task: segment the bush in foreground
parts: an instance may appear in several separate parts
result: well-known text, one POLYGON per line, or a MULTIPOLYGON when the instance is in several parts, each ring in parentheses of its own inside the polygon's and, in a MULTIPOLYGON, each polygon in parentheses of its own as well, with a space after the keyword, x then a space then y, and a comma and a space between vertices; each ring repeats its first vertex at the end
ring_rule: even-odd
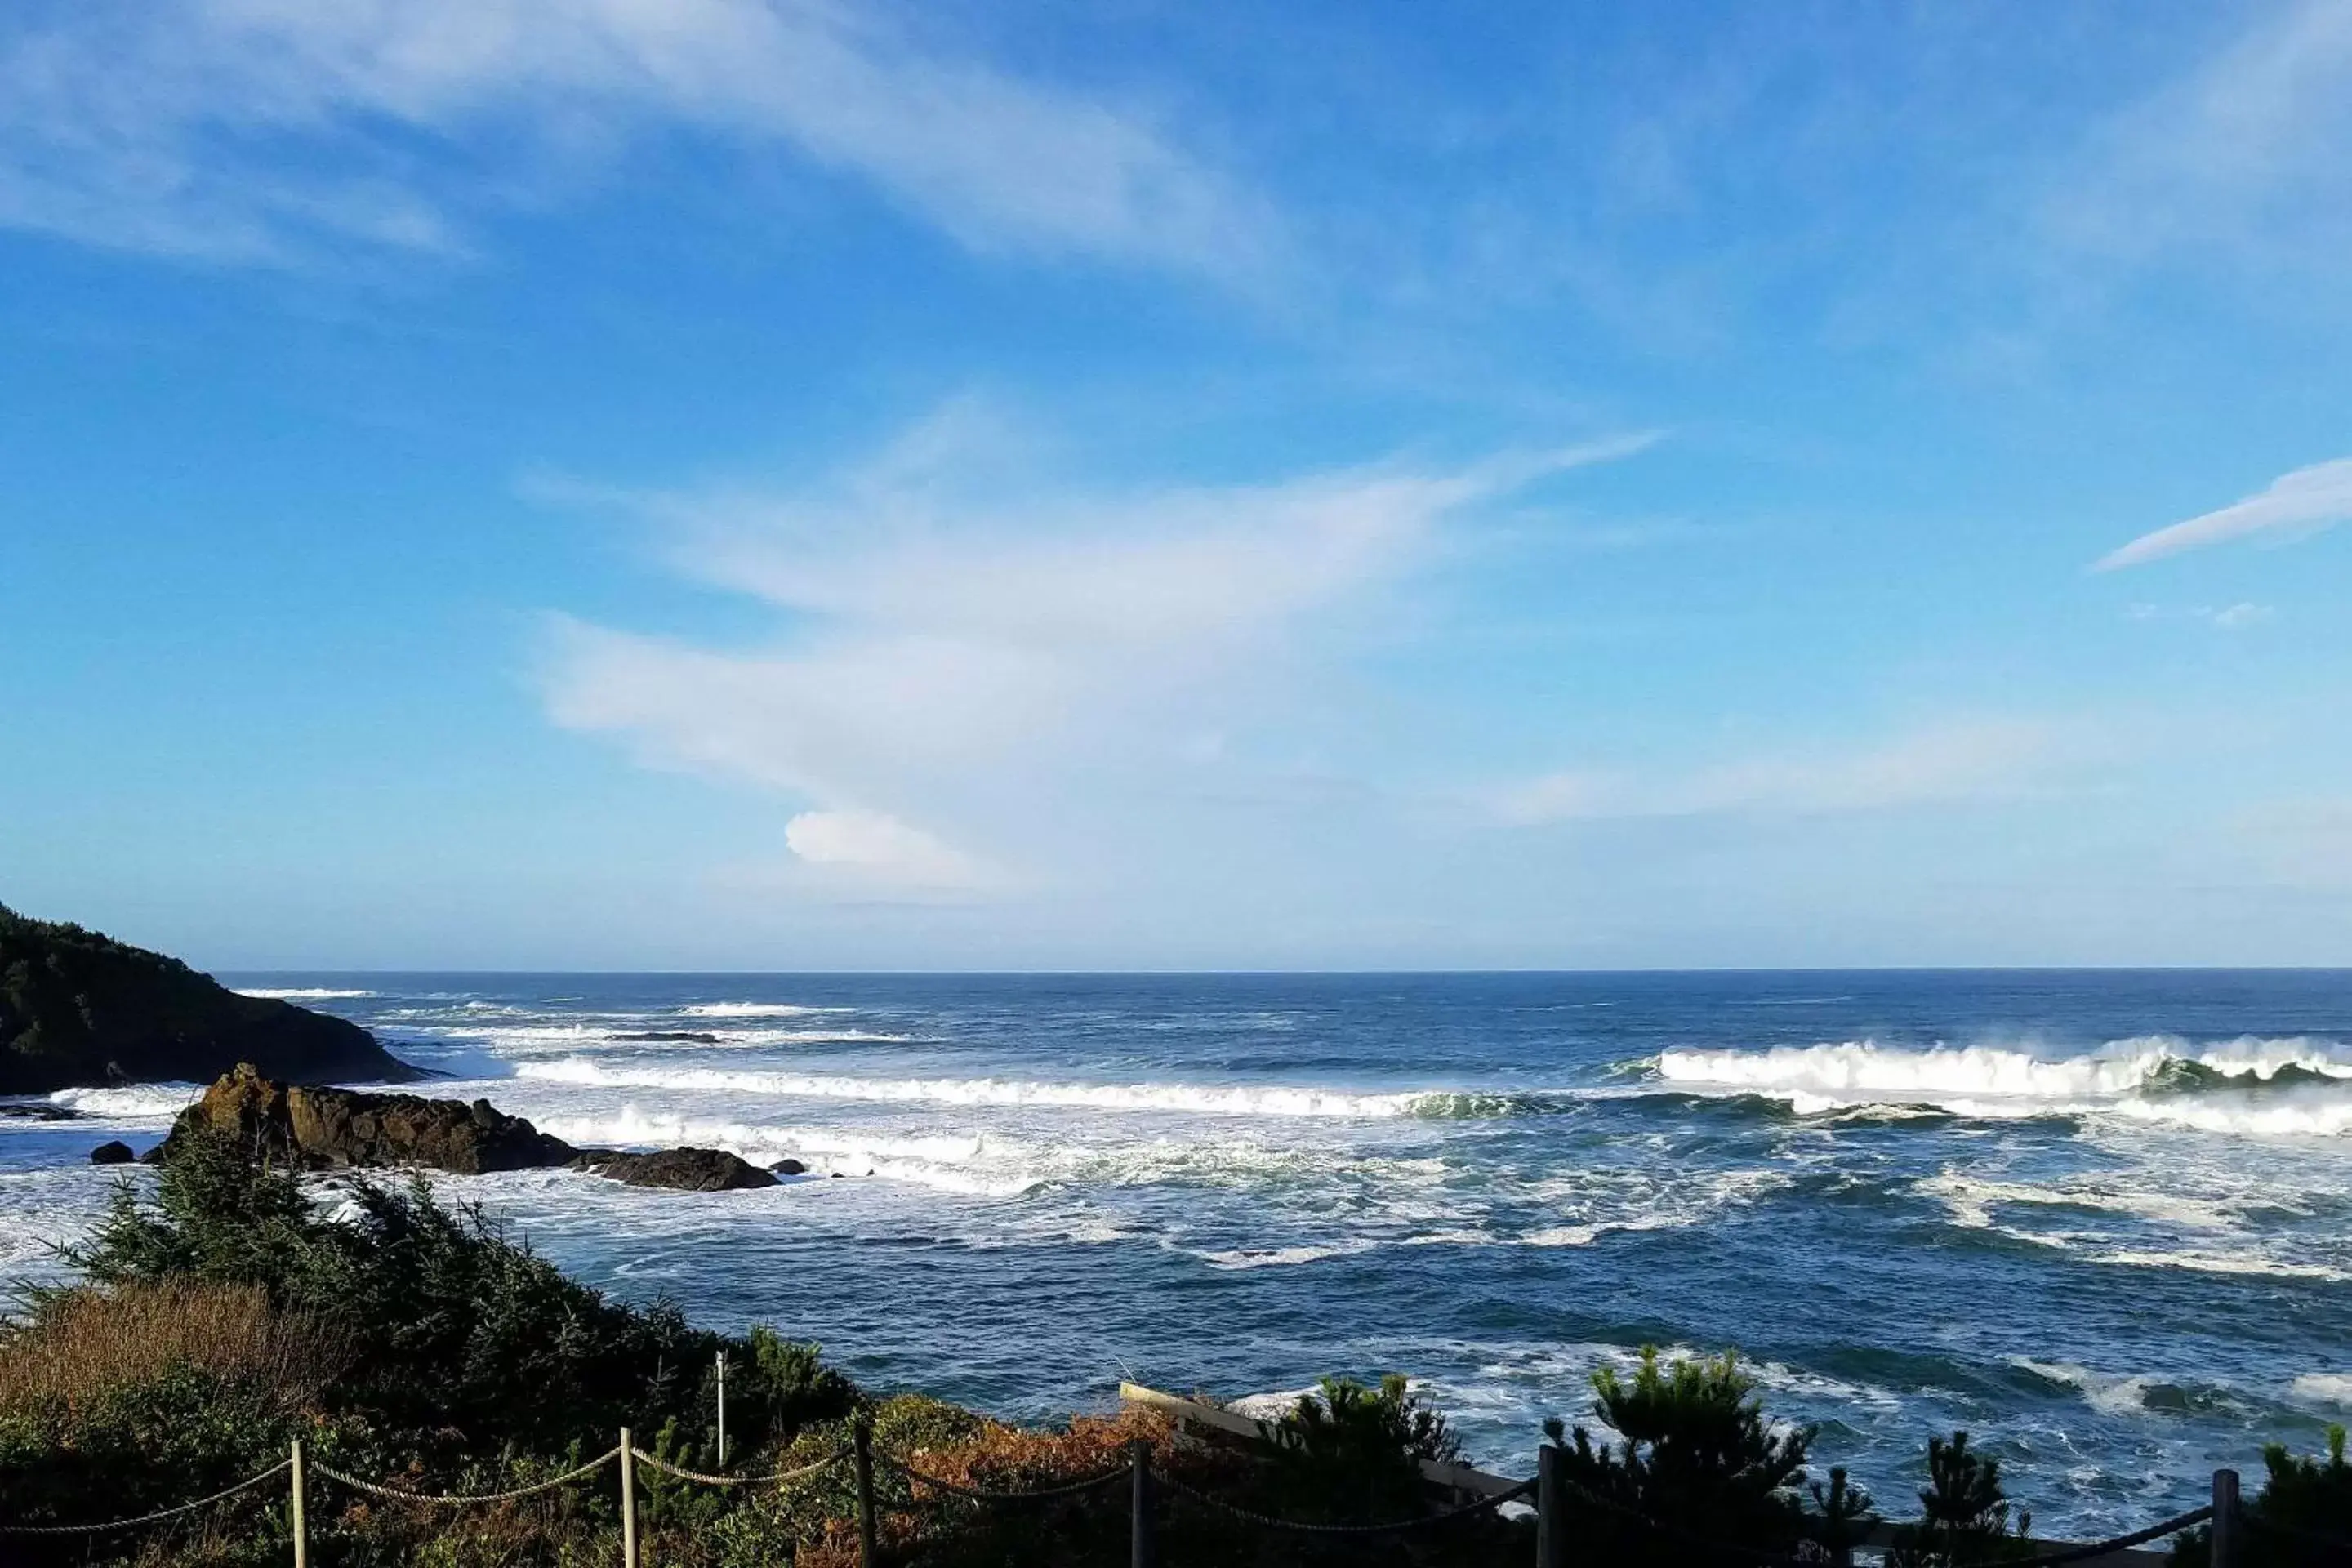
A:
MULTIPOLYGON (((2334 1424, 2326 1431, 2327 1452, 2324 1458, 2297 1456, 2282 1444, 2269 1444, 2263 1450, 2266 1474, 2260 1492, 2247 1501, 2248 1528, 2241 1531, 2241 1558, 2249 1568, 2287 1568, 2291 1565, 2344 1560, 2352 1554, 2352 1465, 2347 1465, 2347 1428, 2334 1424), (2314 1539, 2336 1543, 2330 1548, 2313 1544, 2314 1539)), ((2173 1560, 2186 1568, 2206 1568, 2211 1560, 2210 1527, 2200 1527, 2177 1542, 2173 1560)))

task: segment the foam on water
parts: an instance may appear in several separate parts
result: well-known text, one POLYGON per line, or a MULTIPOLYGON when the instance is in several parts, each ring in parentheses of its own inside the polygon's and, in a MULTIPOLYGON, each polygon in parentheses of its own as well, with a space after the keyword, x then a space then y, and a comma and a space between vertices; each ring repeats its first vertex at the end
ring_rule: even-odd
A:
POLYGON ((928 1103, 960 1106, 1048 1107, 1120 1111, 1160 1111, 1217 1116, 1265 1116, 1300 1118, 1388 1118, 1412 1115, 1423 1104, 1456 1099, 1444 1091, 1369 1094, 1297 1086, 1224 1086, 1181 1084, 1088 1084, 1008 1079, 908 1079, 701 1068, 615 1067, 575 1058, 549 1063, 527 1062, 517 1070, 520 1078, 586 1086, 685 1090, 719 1090, 795 1098, 928 1103))
POLYGON ((202 1093, 203 1085, 165 1082, 111 1088, 68 1089, 48 1095, 50 1102, 99 1121, 139 1126, 166 1124, 202 1093))
POLYGON ((2173 1036, 2147 1036, 2116 1040, 2091 1053, 2052 1057, 2005 1046, 1903 1047, 1865 1040, 1756 1050, 1669 1048, 1654 1060, 1657 1079, 1690 1091, 1756 1094, 1782 1100, 1802 1115, 1882 1106, 1927 1106, 1976 1120, 2106 1114, 2211 1132, 2265 1136, 2341 1135, 2352 1131, 2352 1053, 2333 1039, 2242 1037, 2199 1048, 2173 1036))
POLYGON ((750 1002, 718 1002, 688 1005, 677 1009, 679 1016, 711 1018, 733 1018, 775 1016, 796 1016, 826 1014, 843 1014, 856 1012, 855 1008, 844 1006, 821 1006, 793 1004, 750 1002))
POLYGON ((252 997, 301 1001, 339 1000, 367 998, 379 994, 370 990, 311 987, 237 987, 237 994, 252 997))

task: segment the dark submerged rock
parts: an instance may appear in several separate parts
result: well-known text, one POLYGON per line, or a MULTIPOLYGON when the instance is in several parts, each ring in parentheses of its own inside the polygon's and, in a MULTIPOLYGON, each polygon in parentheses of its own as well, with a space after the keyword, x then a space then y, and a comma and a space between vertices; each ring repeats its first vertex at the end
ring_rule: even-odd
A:
POLYGON ((410 1081, 422 1075, 387 1053, 370 1033, 349 1021, 311 1012, 280 999, 241 996, 173 958, 122 943, 76 925, 31 920, 0 905, 0 1094, 42 1093, 64 1088, 142 1080, 205 1080, 247 1061, 278 1079, 302 1083, 340 1080, 410 1081))
POLYGON ((778 1184, 776 1176, 725 1151, 682 1148, 648 1153, 620 1153, 602 1152, 580 1159, 582 1167, 634 1186, 664 1187, 687 1191, 709 1192, 759 1188, 778 1184))
POLYGON ((0 1103, 0 1119, 26 1120, 44 1122, 58 1122, 80 1119, 80 1113, 71 1108, 42 1103, 0 1103))
POLYGON ((670 1042, 717 1045, 719 1037, 715 1034, 703 1031, 635 1031, 612 1034, 609 1037, 615 1041, 638 1042, 670 1042))
POLYGON ((133 1163, 136 1157, 131 1148, 126 1142, 118 1140, 107 1142, 94 1148, 89 1154, 89 1163, 101 1165, 117 1165, 133 1163))
POLYGON ((792 1158, 784 1158, 772 1163, 768 1168, 772 1172, 780 1175, 800 1175, 807 1173, 808 1167, 801 1161, 792 1158))

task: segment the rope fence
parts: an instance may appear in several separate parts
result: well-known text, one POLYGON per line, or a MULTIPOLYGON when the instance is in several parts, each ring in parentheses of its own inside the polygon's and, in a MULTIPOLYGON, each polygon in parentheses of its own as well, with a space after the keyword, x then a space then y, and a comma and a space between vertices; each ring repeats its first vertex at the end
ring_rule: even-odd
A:
POLYGON ((0 1535, 28 1537, 103 1534, 154 1523, 203 1510, 258 1487, 293 1468, 290 1458, 257 1475, 202 1499, 144 1514, 92 1524, 30 1526, 0 1524, 0 1535))
POLYGON ((757 1476, 731 1476, 697 1471, 669 1462, 634 1447, 630 1451, 635 1461, 675 1479, 722 1487, 732 1487, 751 1484, 785 1484, 817 1474, 839 1463, 843 1456, 837 1453, 797 1468, 757 1476))
MULTIPOLYGON (((100 1536, 194 1514, 289 1476, 295 1568, 309 1568, 306 1481, 314 1476, 380 1500, 442 1507, 491 1505, 542 1494, 585 1479, 618 1462, 625 1568, 642 1568, 635 1468, 639 1465, 679 1481, 726 1488, 787 1484, 809 1479, 849 1460, 855 1468, 862 1564, 877 1566, 873 1478, 876 1462, 915 1485, 983 1504, 1015 1506, 1101 1490, 1125 1480, 1130 1485, 1133 1568, 1151 1568, 1156 1557, 1155 1494, 1161 1489, 1206 1510, 1259 1529, 1324 1537, 1367 1538, 1442 1527, 1534 1498, 1537 1568, 1566 1568, 1570 1554, 1569 1524, 1574 1508, 1595 1509, 1695 1554, 1739 1559, 1769 1568, 1816 1568, 1826 1560, 1818 1542, 1811 1556, 1778 1552, 1711 1538, 1593 1491, 1565 1474, 1566 1451, 1552 1444, 1542 1447, 1538 1476, 1515 1484, 1471 1473, 1483 1494, 1447 1509, 1401 1520, 1359 1524, 1291 1519, 1253 1510, 1154 1468, 1148 1443, 1132 1442, 1128 1465, 1075 1480, 1018 1490, 982 1489, 932 1475, 903 1458, 872 1449, 870 1425, 862 1417, 853 1424, 851 1447, 792 1468, 754 1476, 699 1472, 637 1447, 625 1427, 614 1448, 558 1475, 498 1492, 436 1494, 370 1480, 307 1458, 298 1440, 287 1459, 217 1492, 172 1508, 94 1524, 0 1524, 0 1537, 100 1536)), ((2059 1546, 2034 1555, 2005 1559, 2011 1568, 2055 1568, 2108 1559, 2210 1521, 2212 1568, 2243 1568, 2242 1540, 2254 1531, 2345 1561, 2352 1561, 2352 1540, 2305 1531, 2242 1509, 2235 1471, 2215 1472, 2213 1502, 2107 1541, 2059 1546)), ((1883 1527, 1854 1547, 1876 1551, 1890 1544, 1883 1527)))
POLYGON ((509 1501, 552 1490, 596 1472, 621 1456, 617 1447, 573 1469, 532 1484, 497 1492, 468 1494, 428 1494, 389 1485, 367 1481, 319 1462, 309 1466, 310 1471, 380 1500, 442 1506, 460 1506, 509 1501))
POLYGON ((973 1500, 1005 1503, 1041 1500, 1088 1491, 1130 1478, 1130 1468, 1123 1466, 1090 1478, 1044 1488, 1014 1491, 998 1491, 977 1489, 929 1475, 891 1456, 885 1454, 877 1456, 884 1466, 918 1483, 973 1500))

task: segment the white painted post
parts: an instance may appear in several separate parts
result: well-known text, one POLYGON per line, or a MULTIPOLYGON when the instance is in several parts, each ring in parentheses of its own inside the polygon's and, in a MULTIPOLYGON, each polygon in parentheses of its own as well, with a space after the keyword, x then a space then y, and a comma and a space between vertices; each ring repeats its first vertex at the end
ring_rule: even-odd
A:
POLYGON ((722 1347, 718 1352, 717 1364, 718 1405, 718 1468, 723 1471, 727 1464, 728 1449, 726 1421, 726 1391, 727 1352, 722 1347))
POLYGON ((620 1465, 624 1558, 625 1568, 639 1568, 639 1556, 632 1432, 624 1426, 620 1432, 620 1465))
POLYGON ((305 1453, 303 1442, 297 1438, 292 1441, 290 1458, 290 1508, 294 1568, 308 1568, 305 1453))

